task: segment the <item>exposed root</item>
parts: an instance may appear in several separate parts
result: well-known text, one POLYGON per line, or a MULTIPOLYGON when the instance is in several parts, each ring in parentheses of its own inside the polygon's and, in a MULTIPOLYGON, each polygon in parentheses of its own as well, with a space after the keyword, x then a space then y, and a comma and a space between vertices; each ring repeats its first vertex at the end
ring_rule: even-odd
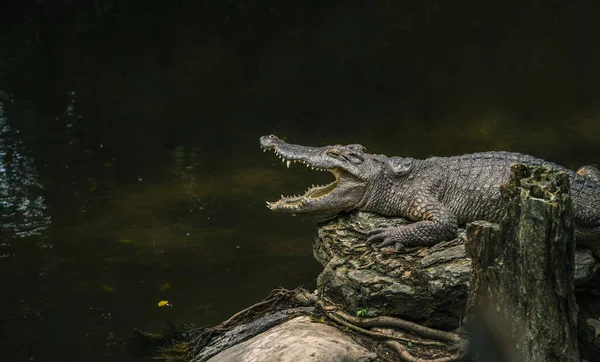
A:
POLYGON ((426 346, 445 346, 442 343, 434 341, 423 341, 409 338, 400 333, 390 334, 373 331, 362 328, 351 323, 346 321, 340 317, 336 311, 331 312, 327 311, 326 306, 320 300, 317 304, 327 315, 331 319, 337 323, 357 332, 374 338, 383 339, 396 339, 405 342, 409 342, 426 346))
POLYGON ((421 336, 438 340, 449 342, 458 342, 462 339, 458 334, 426 327, 413 322, 407 321, 396 317, 384 316, 372 318, 360 318, 354 317, 342 311, 336 311, 337 315, 354 324, 363 327, 395 327, 400 328, 421 336))
POLYGON ((415 357, 410 354, 406 349, 406 348, 396 341, 392 340, 389 340, 384 343, 396 351, 402 360, 408 362, 449 362, 460 361, 464 357, 462 353, 457 353, 447 357, 436 358, 432 359, 424 359, 415 357))
POLYGON ((458 361, 465 355, 467 348, 467 342, 459 335, 455 333, 439 330, 427 327, 395 317, 384 316, 373 318, 360 318, 354 317, 330 305, 326 305, 323 300, 319 300, 317 304, 330 319, 337 323, 342 325, 351 330, 375 338, 385 340, 385 344, 395 350, 403 361, 414 362, 418 361, 427 362, 445 362, 458 361), (398 341, 425 347, 435 347, 439 348, 452 349, 447 343, 452 343, 459 351, 447 357, 426 360, 415 357, 402 346, 398 341), (376 327, 393 327, 384 332, 376 327), (398 328, 408 332, 412 333, 412 336, 406 334, 401 331, 394 329, 398 328), (422 337, 435 340, 423 340, 422 337))

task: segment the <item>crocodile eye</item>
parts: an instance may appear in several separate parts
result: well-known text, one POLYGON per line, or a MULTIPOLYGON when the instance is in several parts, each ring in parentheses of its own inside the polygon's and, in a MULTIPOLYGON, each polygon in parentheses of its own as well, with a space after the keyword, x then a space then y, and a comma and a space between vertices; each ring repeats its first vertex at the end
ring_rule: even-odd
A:
POLYGON ((271 134, 268 136, 270 139, 276 139, 277 137, 275 135, 271 134))
POLYGON ((338 157, 342 154, 338 151, 339 150, 331 149, 327 151, 327 154, 333 157, 338 157))

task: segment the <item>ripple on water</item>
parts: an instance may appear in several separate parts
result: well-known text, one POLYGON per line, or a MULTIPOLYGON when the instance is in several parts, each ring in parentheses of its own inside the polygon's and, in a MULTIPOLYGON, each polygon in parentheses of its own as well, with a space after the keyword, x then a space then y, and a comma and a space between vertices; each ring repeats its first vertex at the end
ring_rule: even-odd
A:
POLYGON ((47 214, 45 200, 43 196, 44 189, 38 180, 38 176, 35 166, 35 161, 24 144, 15 136, 18 132, 11 127, 5 114, 5 107, 8 97, 3 91, 4 97, 0 95, 0 232, 6 237, 14 237, 19 238, 39 235, 51 224, 51 219, 47 214))

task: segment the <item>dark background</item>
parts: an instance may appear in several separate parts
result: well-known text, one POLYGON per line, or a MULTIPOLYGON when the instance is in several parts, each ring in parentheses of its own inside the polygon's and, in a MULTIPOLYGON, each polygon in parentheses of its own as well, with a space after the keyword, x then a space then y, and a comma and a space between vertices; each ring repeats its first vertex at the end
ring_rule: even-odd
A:
POLYGON ((329 178, 303 170, 285 170, 275 158, 259 151, 258 136, 275 133, 291 142, 313 145, 359 142, 377 153, 422 157, 490 150, 509 150, 533 154, 573 168, 600 162, 600 4, 595 1, 283 1, 191 1, 26 0, 0 2, 0 247, 0 330, 0 361, 128 361, 136 358, 122 346, 133 328, 156 331, 166 322, 214 324, 264 297, 275 287, 313 286, 320 267, 310 254, 314 225, 310 220, 269 213, 263 203, 329 178), (157 308, 159 300, 169 300, 173 307, 157 308))

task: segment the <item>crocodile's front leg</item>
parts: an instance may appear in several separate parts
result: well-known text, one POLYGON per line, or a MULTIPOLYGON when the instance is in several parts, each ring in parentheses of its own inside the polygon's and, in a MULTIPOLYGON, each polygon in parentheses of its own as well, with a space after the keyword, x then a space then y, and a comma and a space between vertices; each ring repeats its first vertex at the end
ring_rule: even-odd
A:
POLYGON ((376 246, 380 248, 386 246, 395 245, 396 250, 400 250, 404 247, 425 246, 452 239, 456 237, 457 231, 457 220, 454 214, 435 198, 420 196, 413 201, 409 208, 408 217, 417 222, 397 227, 382 227, 371 230, 368 234, 367 242, 381 242, 376 246))

